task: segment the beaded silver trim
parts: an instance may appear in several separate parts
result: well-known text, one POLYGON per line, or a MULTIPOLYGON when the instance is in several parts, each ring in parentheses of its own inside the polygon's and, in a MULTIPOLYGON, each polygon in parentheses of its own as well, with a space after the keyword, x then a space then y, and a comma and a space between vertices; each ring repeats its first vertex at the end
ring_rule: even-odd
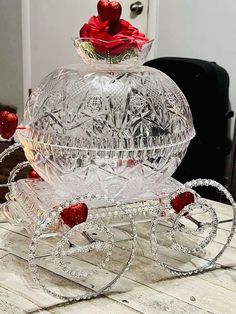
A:
POLYGON ((112 255, 112 251, 114 247, 114 236, 110 227, 105 226, 100 224, 96 224, 92 222, 87 222, 89 223, 84 223, 76 226, 66 233, 58 243, 57 242, 56 250, 54 253, 57 260, 57 265, 65 272, 72 277, 80 278, 81 277, 85 278, 94 274, 100 269, 104 269, 106 265, 110 260, 110 256, 112 255), (63 263, 62 257, 71 255, 75 253, 84 253, 94 251, 99 252, 106 252, 105 256, 101 263, 100 263, 92 270, 88 272, 80 271, 76 271, 74 270, 64 262, 63 263), (102 231, 106 233, 107 237, 107 242, 97 241, 91 243, 87 245, 81 246, 74 248, 70 248, 70 238, 77 232, 81 233, 86 232, 91 233, 97 231, 102 231))
MULTIPOLYGON (((73 278, 85 278, 104 268, 110 260, 114 246, 114 239, 111 227, 105 225, 105 220, 100 222, 100 224, 92 222, 86 222, 73 228, 68 231, 66 230, 61 239, 56 246, 56 250, 51 254, 62 271, 73 278), (105 251, 106 254, 104 260, 96 266, 94 271, 83 273, 80 271, 76 271, 72 269, 63 262, 62 257, 68 255, 73 254, 73 250, 84 253, 90 250, 101 251, 105 251), (89 230, 89 229, 100 230, 106 233, 107 237, 107 243, 91 243, 86 246, 68 249, 69 240, 73 233, 78 232, 83 232, 89 230)), ((48 288, 45 283, 41 279, 38 270, 37 260, 36 256, 37 246, 40 239, 48 229, 50 227, 55 223, 55 221, 60 219, 60 214, 63 210, 63 209, 75 204, 96 199, 100 201, 104 201, 115 206, 120 206, 119 202, 115 202, 107 197, 90 194, 78 197, 66 202, 64 202, 59 206, 48 213, 44 218, 37 226, 33 236, 29 251, 29 268, 33 279, 37 284, 40 287, 46 292, 54 297, 68 301, 77 300, 86 300, 94 298, 110 289, 130 267, 135 254, 135 250, 137 237, 137 231, 134 222, 133 216, 127 213, 125 208, 123 206, 122 215, 129 219, 131 230, 131 239, 132 243, 130 253, 126 263, 118 274, 114 274, 113 280, 98 290, 85 293, 84 295, 80 295, 73 297, 57 293, 48 288)))
POLYGON ((176 216, 173 209, 171 211, 172 215, 168 218, 172 225, 169 234, 169 238, 172 242, 171 249, 181 252, 185 254, 190 254, 194 256, 199 252, 205 249, 215 238, 219 224, 217 214, 212 205, 209 204, 191 189, 200 186, 213 187, 225 195, 226 198, 228 199, 232 206, 232 223, 226 242, 215 256, 209 260, 207 260, 203 266, 197 267, 187 271, 180 269, 165 262, 163 258, 159 253, 157 242, 158 224, 159 222, 157 218, 152 221, 150 242, 151 244, 151 250, 157 263, 167 271, 179 275, 184 275, 184 276, 196 274, 203 271, 208 268, 212 267, 217 260, 224 252, 229 245, 234 235, 236 228, 236 204, 231 194, 219 183, 213 180, 205 179, 197 179, 186 183, 183 187, 167 197, 165 204, 170 210, 171 206, 171 200, 181 193, 189 191, 195 195, 195 203, 189 205, 184 207, 176 216), (190 235, 194 233, 193 231, 185 228, 185 226, 180 223, 180 219, 187 214, 191 215, 195 208, 199 208, 210 216, 211 221, 206 223, 201 223, 195 231, 195 234, 199 234, 208 229, 210 230, 207 237, 203 238, 202 242, 194 247, 190 248, 179 244, 175 234, 180 231, 190 235))
POLYGON ((29 162, 27 161, 23 161, 25 162, 22 162, 16 165, 12 170, 9 176, 8 181, 9 189, 12 193, 12 185, 15 181, 16 177, 20 171, 29 166, 29 162))
MULTIPOLYGON (((13 153, 17 150, 22 147, 21 144, 17 143, 14 144, 10 146, 6 149, 0 154, 0 164, 2 163, 5 158, 13 153)), ((3 187, 8 187, 10 189, 12 185, 13 181, 14 178, 10 178, 9 176, 9 179, 7 183, 5 184, 0 184, 0 188, 3 187)))

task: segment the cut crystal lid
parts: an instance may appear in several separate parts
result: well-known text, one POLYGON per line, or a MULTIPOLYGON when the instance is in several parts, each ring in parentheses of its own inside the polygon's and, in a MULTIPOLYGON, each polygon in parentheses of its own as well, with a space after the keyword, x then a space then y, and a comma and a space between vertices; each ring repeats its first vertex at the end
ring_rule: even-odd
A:
POLYGON ((191 112, 185 97, 176 84, 165 74, 155 69, 147 67, 139 67, 135 70, 120 70, 109 72, 104 70, 94 71, 85 65, 78 65, 57 70, 47 76, 32 94, 25 109, 24 121, 29 130, 18 131, 23 135, 38 142, 70 147, 86 147, 92 149, 114 150, 131 149, 142 149, 171 146, 177 145, 191 140, 195 134, 191 112))

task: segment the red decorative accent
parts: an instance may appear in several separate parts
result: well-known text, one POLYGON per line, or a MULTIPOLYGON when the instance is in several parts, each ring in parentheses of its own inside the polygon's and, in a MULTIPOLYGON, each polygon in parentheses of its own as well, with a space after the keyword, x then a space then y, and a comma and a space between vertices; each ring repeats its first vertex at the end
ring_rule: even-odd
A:
POLYGON ((107 54, 108 50, 111 55, 115 56, 123 53, 132 49, 141 49, 143 45, 149 41, 147 37, 136 28, 127 21, 120 18, 122 11, 122 6, 118 1, 100 0, 97 6, 99 16, 93 16, 89 19, 88 23, 84 24, 80 31, 80 38, 90 42, 98 53, 103 54, 107 54))
POLYGON ((18 125, 17 130, 26 130, 30 128, 26 126, 21 126, 23 125, 19 126, 18 125))
POLYGON ((122 12, 122 8, 121 4, 117 1, 101 0, 100 0, 97 5, 97 8, 99 16, 103 22, 104 21, 109 20, 109 21, 114 20, 119 20, 122 12))
POLYGON ((71 228, 84 222, 87 220, 88 212, 88 208, 86 204, 82 203, 78 203, 78 204, 73 205, 66 208, 61 212, 61 218, 65 224, 71 228))
POLYGON ((128 22, 128 21, 121 19, 117 21, 106 21, 102 22, 98 16, 94 16, 89 19, 88 24, 84 24, 80 31, 80 37, 90 41, 98 53, 105 54, 109 51, 113 55, 118 55, 122 53, 131 49, 135 48, 140 50, 144 44, 150 40, 146 36, 128 22))
POLYGON ((184 192, 178 195, 174 198, 171 201, 171 205, 174 210, 177 214, 186 206, 192 203, 194 203, 194 197, 193 193, 189 192, 184 192))
POLYGON ((41 178, 38 173, 34 170, 30 170, 28 173, 27 178, 32 179, 36 179, 41 178))
POLYGON ((138 164, 140 162, 134 159, 128 159, 126 164, 128 168, 129 167, 132 167, 138 164))
POLYGON ((0 114, 0 134, 2 137, 2 138, 7 140, 11 138, 14 134, 16 130, 18 123, 18 118, 15 113, 12 113, 8 111, 1 111, 0 114))
POLYGON ((122 161, 121 159, 117 161, 117 166, 120 167, 124 166, 127 167, 133 167, 141 163, 139 162, 141 161, 133 159, 123 160, 122 161))

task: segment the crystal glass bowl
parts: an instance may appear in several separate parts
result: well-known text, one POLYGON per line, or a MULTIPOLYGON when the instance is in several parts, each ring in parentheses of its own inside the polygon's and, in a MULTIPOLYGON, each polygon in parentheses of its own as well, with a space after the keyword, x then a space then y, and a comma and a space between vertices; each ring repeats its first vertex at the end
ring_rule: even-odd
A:
POLYGON ((18 135, 25 151, 26 156, 32 166, 44 180, 51 184, 59 193, 74 196, 89 193, 104 195, 126 202, 143 200, 155 198, 159 185, 173 174, 185 155, 190 141, 195 135, 191 112, 184 96, 176 84, 165 74, 155 69, 143 66, 139 66, 128 70, 121 67, 112 71, 103 67, 95 70, 84 64, 70 66, 59 69, 48 75, 33 92, 25 108, 24 122, 28 129, 18 131, 18 135))

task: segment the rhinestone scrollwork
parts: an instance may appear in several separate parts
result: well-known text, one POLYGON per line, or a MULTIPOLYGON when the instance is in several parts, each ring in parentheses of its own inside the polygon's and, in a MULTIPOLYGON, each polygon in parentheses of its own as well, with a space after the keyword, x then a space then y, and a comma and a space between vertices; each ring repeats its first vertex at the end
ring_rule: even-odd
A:
POLYGON ((236 205, 231 194, 220 184, 216 181, 205 179, 198 179, 186 183, 183 187, 172 194, 168 196, 166 203, 170 215, 166 217, 158 217, 153 220, 151 228, 151 247, 154 257, 158 264, 168 271, 178 275, 189 275, 196 274, 214 266, 217 260, 224 252, 229 245, 235 232, 236 226, 236 205), (212 202, 201 198, 193 189, 200 186, 208 188, 211 187, 215 188, 224 195, 228 199, 232 206, 227 212, 227 219, 222 221, 222 214, 212 202), (194 202, 186 205, 176 214, 171 206, 171 201, 179 195, 187 191, 194 194, 194 202), (219 244, 218 239, 223 238, 224 240, 219 244), (212 241, 217 239, 217 245, 212 241))
POLYGON ((173 248, 189 254, 194 254, 205 248, 211 241, 213 241, 217 233, 218 221, 217 215, 213 207, 205 203, 200 203, 196 203, 186 206, 176 217, 173 223, 173 226, 170 231, 170 236, 173 242, 173 248), (202 237, 196 245, 192 244, 190 248, 186 245, 182 245, 178 243, 178 236, 177 238, 178 231, 190 236, 200 236, 207 232, 207 235, 202 237), (204 219, 208 218, 208 222, 200 222, 196 220, 194 222, 194 214, 196 210, 205 214, 204 219), (188 219, 194 224, 194 229, 192 225, 190 226, 182 224, 180 221, 184 217, 185 220, 188 219))
POLYGON ((114 236, 112 232, 111 228, 91 222, 78 225, 74 227, 64 235, 62 239, 58 243, 56 249, 54 253, 57 259, 57 265, 65 272, 69 275, 77 278, 81 277, 85 278, 94 274, 100 269, 104 269, 104 268, 109 261, 111 256, 114 245, 114 236), (87 272, 85 271, 74 270, 74 269, 64 262, 63 257, 71 255, 75 253, 88 253, 94 250, 96 252, 104 252, 105 255, 102 261, 93 269, 87 272), (92 238, 90 239, 90 243, 85 245, 72 247, 71 246, 70 238, 72 238, 78 233, 88 235, 96 232, 97 231, 104 232, 106 236, 106 241, 96 241, 92 238))
MULTIPOLYGON (((12 145, 3 151, 0 155, 0 164, 2 163, 5 158, 9 156, 17 150, 22 147, 21 144, 17 143, 16 143, 12 145)), ((0 184, 0 188, 2 187, 6 187, 10 188, 13 182, 13 180, 7 180, 9 181, 5 184, 0 184)))
MULTIPOLYGON (((78 203, 86 202, 88 205, 96 200, 114 206, 121 206, 120 203, 106 197, 92 194, 88 194, 64 202, 46 214, 42 221, 38 225, 33 235, 29 253, 29 267, 33 278, 37 285, 49 294, 57 298, 69 301, 74 300, 85 300, 93 298, 109 290, 120 278, 128 269, 132 263, 135 252, 137 233, 133 217, 126 211, 124 206, 122 206, 122 213, 129 228, 130 232, 126 235, 127 231, 123 232, 116 226, 106 225, 106 216, 98 220, 95 218, 92 219, 90 214, 87 221, 72 228, 62 224, 60 215, 63 209, 78 203), (52 264, 54 269, 78 284, 78 291, 72 294, 60 290, 58 293, 58 287, 52 288, 51 282, 47 284, 40 267, 42 262, 41 250, 43 250, 46 264, 52 264), (109 263, 117 262, 122 255, 120 264, 116 272, 109 272, 109 263), (46 242, 49 241, 48 252, 45 253, 46 242), (121 232, 123 237, 119 238, 121 232)), ((92 208, 89 209, 93 212, 92 208)))

